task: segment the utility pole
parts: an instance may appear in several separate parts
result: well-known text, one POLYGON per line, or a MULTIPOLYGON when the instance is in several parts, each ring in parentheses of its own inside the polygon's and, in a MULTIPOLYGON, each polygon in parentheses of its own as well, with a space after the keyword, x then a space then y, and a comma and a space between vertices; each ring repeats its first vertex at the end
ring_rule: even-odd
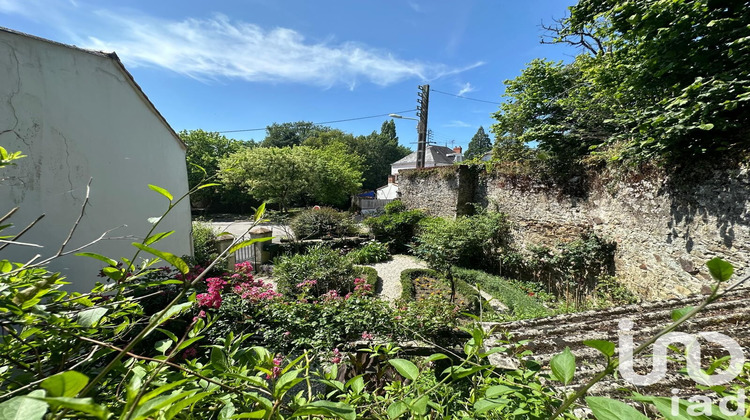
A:
POLYGON ((418 128, 417 168, 425 168, 425 160, 427 141, 427 126, 428 118, 429 96, 429 85, 420 85, 419 88, 418 97, 417 116, 419 117, 418 128))

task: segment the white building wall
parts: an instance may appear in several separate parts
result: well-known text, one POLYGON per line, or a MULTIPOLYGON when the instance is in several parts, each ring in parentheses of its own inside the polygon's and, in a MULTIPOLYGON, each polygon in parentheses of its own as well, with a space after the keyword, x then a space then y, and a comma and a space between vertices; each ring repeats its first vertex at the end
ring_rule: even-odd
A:
MULTIPOLYGON (((178 197, 188 190, 184 146, 150 105, 115 60, 42 40, 0 30, 0 144, 11 152, 19 150, 29 157, 21 159, 16 166, 0 170, 0 215, 19 205, 20 209, 11 220, 15 233, 42 213, 46 216, 21 240, 44 245, 42 250, 11 245, 0 251, 0 260, 28 261, 38 253, 45 257, 55 253, 78 217, 89 178, 93 177, 89 207, 69 246, 75 247, 93 240, 109 229, 124 226, 111 232, 108 236, 122 238, 104 240, 88 250, 116 258, 134 256, 135 248, 130 244, 144 236, 151 227, 147 219, 161 214, 167 207, 167 199, 148 189, 148 184, 160 185, 178 197)), ((156 244, 158 248, 179 255, 191 254, 189 203, 184 199, 158 227, 157 232, 176 230, 172 236, 156 244)), ((96 281, 103 281, 96 276, 103 264, 90 258, 69 256, 55 261, 49 268, 66 275, 70 290, 82 291, 90 289, 96 281)))

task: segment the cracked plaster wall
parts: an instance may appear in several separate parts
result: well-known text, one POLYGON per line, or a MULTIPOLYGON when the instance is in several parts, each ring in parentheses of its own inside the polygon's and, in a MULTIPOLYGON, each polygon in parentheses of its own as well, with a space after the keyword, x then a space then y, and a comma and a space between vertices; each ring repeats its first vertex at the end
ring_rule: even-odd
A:
MULTIPOLYGON (((46 216, 23 237, 24 241, 45 245, 41 250, 11 245, 0 252, 0 259, 27 261, 38 253, 45 257, 55 253, 75 222, 86 194, 86 183, 92 178, 89 207, 68 248, 72 248, 96 239, 107 230, 121 226, 106 236, 113 238, 98 242, 90 251, 117 258, 132 257, 134 250, 130 243, 146 234, 150 228, 147 218, 161 215, 168 205, 166 199, 148 189, 148 183, 162 186, 178 196, 187 191, 185 151, 112 59, 16 34, 0 31, 0 144, 11 152, 20 150, 27 156, 0 174, 0 213, 4 214, 17 205, 21 208, 11 220, 14 226, 9 233, 16 233, 42 213, 46 216)), ((103 281, 96 276, 103 264, 90 258, 70 256, 55 261, 50 267, 67 275, 71 290, 88 290, 97 281, 103 281)), ((179 255, 190 254, 190 210, 186 200, 159 226, 159 231, 176 230, 175 234, 159 243, 159 248, 179 255)))

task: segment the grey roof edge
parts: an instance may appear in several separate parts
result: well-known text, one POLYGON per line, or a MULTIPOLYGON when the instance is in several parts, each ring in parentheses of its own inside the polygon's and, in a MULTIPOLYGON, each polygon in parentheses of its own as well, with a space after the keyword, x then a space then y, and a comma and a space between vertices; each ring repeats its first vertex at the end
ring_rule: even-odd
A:
POLYGON ((158 110, 153 103, 148 97, 129 71, 125 67, 118 55, 114 52, 109 53, 101 51, 91 50, 68 44, 63 43, 40 37, 30 34, 14 30, 6 27, 0 26, 0 32, 3 32, 32 39, 54 45, 63 47, 104 58, 113 60, 122 73, 125 75, 137 92, 146 103, 151 110, 157 117, 167 128, 170 133, 183 149, 187 151, 187 146, 172 127, 158 110))

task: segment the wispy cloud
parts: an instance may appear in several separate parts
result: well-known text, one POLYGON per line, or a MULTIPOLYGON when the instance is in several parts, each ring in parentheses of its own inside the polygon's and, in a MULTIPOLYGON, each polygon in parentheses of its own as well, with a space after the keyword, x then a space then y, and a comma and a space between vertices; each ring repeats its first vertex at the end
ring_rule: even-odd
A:
POLYGON ((453 127, 462 128, 471 127, 471 125, 465 122, 458 120, 453 120, 443 126, 446 127, 453 127))
POLYGON ((469 93, 475 91, 475 88, 468 82, 463 85, 463 86, 456 95, 461 96, 467 93, 469 93))
POLYGON ((57 27, 77 44, 85 48, 116 52, 128 66, 145 66, 161 68, 203 81, 227 79, 239 79, 253 82, 300 83, 329 87, 341 85, 351 88, 363 83, 385 86, 411 79, 431 81, 466 71, 485 64, 478 62, 462 66, 455 66, 397 57, 388 51, 355 42, 310 41, 301 33, 292 29, 280 27, 267 29, 253 23, 233 20, 221 13, 208 18, 191 18, 178 21, 131 12, 99 10, 78 0, 48 3, 37 0, 0 0, 0 13, 21 15, 30 18, 54 20, 57 27), (94 35, 86 31, 87 23, 102 29, 94 35), (65 24, 59 22, 60 15, 68 18, 65 24))
POLYGON ((129 65, 162 67, 197 79, 236 78, 250 81, 293 82, 330 86, 342 84, 352 87, 362 80, 385 86, 408 79, 433 80, 449 75, 456 74, 483 64, 477 63, 461 68, 397 58, 390 53, 352 42, 337 44, 308 42, 300 32, 285 28, 266 30, 255 24, 233 21, 221 14, 208 19, 189 19, 181 21, 169 21, 150 18, 122 16, 105 12, 99 14, 113 23, 117 31, 106 39, 90 37, 89 48, 117 51, 129 65))
POLYGON ((413 10, 418 13, 422 13, 423 11, 422 6, 421 8, 420 4, 415 1, 409 1, 408 4, 412 10, 413 10))

